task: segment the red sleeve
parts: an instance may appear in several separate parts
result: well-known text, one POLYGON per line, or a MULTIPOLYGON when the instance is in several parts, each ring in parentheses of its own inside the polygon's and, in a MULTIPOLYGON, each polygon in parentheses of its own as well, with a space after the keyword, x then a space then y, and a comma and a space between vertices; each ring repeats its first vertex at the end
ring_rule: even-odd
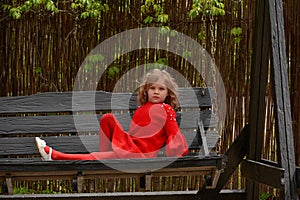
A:
POLYGON ((181 132, 178 126, 176 119, 176 114, 174 110, 170 105, 166 104, 162 104, 167 113, 167 117, 164 128, 167 135, 166 148, 166 156, 174 156, 179 157, 187 154, 188 152, 188 147, 187 142, 185 137, 181 132))

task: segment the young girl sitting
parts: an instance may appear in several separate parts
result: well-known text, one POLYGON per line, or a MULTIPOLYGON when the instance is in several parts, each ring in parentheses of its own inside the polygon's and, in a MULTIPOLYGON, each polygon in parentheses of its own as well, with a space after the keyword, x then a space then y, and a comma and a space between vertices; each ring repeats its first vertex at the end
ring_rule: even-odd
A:
POLYGON ((180 131, 176 119, 176 114, 174 110, 178 106, 177 85, 169 73, 163 70, 155 69, 146 74, 138 93, 138 101, 139 107, 135 112, 131 122, 129 131, 125 132, 120 124, 112 113, 104 114, 100 120, 100 130, 99 134, 100 142, 100 151, 87 154, 68 154, 57 151, 46 145, 46 142, 38 137, 36 137, 36 145, 41 155, 43 160, 99 160, 110 159, 133 158, 149 158, 156 157, 161 148, 165 146, 166 156, 172 156, 179 157, 187 154, 188 146, 184 136, 180 131))

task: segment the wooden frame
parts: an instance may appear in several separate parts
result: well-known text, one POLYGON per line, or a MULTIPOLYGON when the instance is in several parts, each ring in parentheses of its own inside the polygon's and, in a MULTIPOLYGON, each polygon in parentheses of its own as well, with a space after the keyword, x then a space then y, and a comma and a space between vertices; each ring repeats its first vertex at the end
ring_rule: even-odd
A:
POLYGON ((77 121, 87 133, 99 131, 98 120, 94 124, 90 122, 91 116, 90 112, 94 109, 98 112, 96 116, 99 119, 103 113, 114 111, 115 115, 122 124, 124 129, 127 129, 131 118, 131 114, 137 107, 135 94, 127 93, 112 93, 100 91, 95 93, 90 91, 77 93, 83 105, 74 110, 72 106, 72 92, 54 93, 46 93, 21 97, 0 97, 0 103, 0 144, 0 179, 4 180, 9 194, 13 194, 13 180, 54 180, 63 177, 74 180, 76 184, 75 190, 79 193, 84 192, 84 184, 86 179, 95 178, 117 177, 121 178, 134 177, 139 179, 144 191, 150 191, 152 178, 163 176, 194 176, 207 175, 205 187, 210 188, 216 187, 218 180, 226 165, 226 155, 219 155, 209 152, 218 139, 215 128, 216 122, 211 108, 214 91, 208 88, 180 88, 179 92, 183 98, 180 99, 181 112, 177 113, 177 120, 189 143, 190 155, 181 158, 163 157, 147 159, 120 159, 100 161, 60 161, 42 162, 38 156, 38 152, 34 144, 34 136, 39 135, 45 135, 48 144, 59 151, 70 153, 87 153, 91 151, 98 151, 99 145, 99 139, 97 135, 89 135, 80 136, 76 135, 78 130, 72 119, 78 117, 77 121), (190 98, 184 98, 191 92, 195 92, 198 100, 198 104, 193 103, 190 98), (94 97, 97 99, 95 108, 85 103, 85 99, 94 97), (116 97, 117 102, 115 107, 110 106, 112 95, 116 97), (82 139, 89 144, 89 151, 84 147, 82 139), (119 171, 119 166, 126 166, 126 172, 119 171), (34 157, 28 159, 27 154, 34 157), (77 112, 82 113, 79 118, 77 112), (158 166, 166 166, 161 168, 158 166))
POLYGON ((285 43, 283 15, 282 0, 269 0, 267 1, 257 1, 256 25, 255 26, 253 64, 252 63, 250 114, 249 129, 250 127, 250 145, 248 159, 242 162, 243 171, 243 175, 248 178, 247 185, 247 199, 257 199, 259 195, 259 183, 263 183, 273 187, 281 189, 280 199, 298 199, 296 176, 296 170, 293 137, 291 115, 289 93, 288 79, 285 43), (269 54, 271 63, 271 76, 273 93, 273 97, 275 105, 275 127, 278 149, 278 154, 279 162, 275 164, 269 161, 263 161, 261 157, 264 126, 263 121, 265 117, 264 109, 265 105, 264 101, 265 95, 268 72, 268 68, 269 54))

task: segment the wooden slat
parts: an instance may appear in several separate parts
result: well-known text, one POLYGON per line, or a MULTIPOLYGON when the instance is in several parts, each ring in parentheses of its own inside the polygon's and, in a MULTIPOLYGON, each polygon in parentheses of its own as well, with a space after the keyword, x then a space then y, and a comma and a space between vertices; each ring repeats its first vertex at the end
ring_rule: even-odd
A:
MULTIPOLYGON (((131 193, 133 192, 111 193, 97 193, 63 194, 45 194, 23 195, 16 195, 12 196, 8 195, 0 195, 0 199, 8 199, 21 200, 26 199, 30 200, 59 199, 66 199, 74 200, 72 199, 82 200, 80 199, 89 200, 99 199, 104 200, 116 200, 114 199, 123 200, 188 200, 197 199, 196 194, 197 191, 163 191, 159 192, 139 192, 131 193)), ((242 200, 246 199, 246 195, 245 191, 241 190, 222 190, 215 199, 216 200, 222 199, 223 200, 242 200)))
MULTIPOLYGON (((18 134, 29 133, 65 133, 88 132, 99 132, 99 125, 98 123, 101 115, 93 115, 85 114, 87 115, 82 114, 80 115, 60 115, 38 116, 11 117, 4 117, 0 118, 0 135, 18 134), (77 126, 75 126, 74 121, 75 121, 77 126), (78 127, 81 130, 77 130, 78 127)), ((179 123, 180 128, 193 128, 197 127, 196 119, 199 117, 198 110, 193 112, 185 112, 178 114, 177 119, 179 123)), ((204 128, 211 128, 216 127, 216 123, 215 119, 210 110, 204 110, 200 112, 200 118, 203 120, 204 128)), ((129 113, 114 113, 116 117, 120 122, 125 130, 129 130, 129 123, 131 118, 129 113)))
POLYGON ((109 178, 127 178, 131 177, 134 178, 138 178, 145 177, 146 174, 153 177, 172 176, 194 176, 207 175, 211 175, 213 170, 217 167, 213 165, 208 165, 210 166, 206 166, 194 167, 193 166, 182 168, 164 168, 156 170, 149 172, 128 172, 120 170, 113 169, 97 170, 83 170, 85 171, 69 170, 63 171, 63 168, 59 171, 36 171, 38 172, 32 171, 18 172, 11 171, 8 175, 4 175, 6 180, 7 177, 12 177, 13 181, 18 180, 30 180, 34 181, 41 180, 46 180, 69 179, 74 179, 80 176, 84 179, 109 178))
MULTIPOLYGON (((101 91, 97 91, 96 93, 92 91, 86 91, 82 92, 75 92, 76 100, 76 104, 74 104, 72 109, 72 92, 54 93, 55 92, 44 93, 28 96, 6 97, 0 97, 0 114, 32 113, 45 112, 62 112, 83 111, 106 110, 118 110, 135 109, 137 108, 136 95, 132 97, 132 93, 112 93, 101 91), (91 99, 95 98, 95 104, 90 104, 91 99)), ((213 90, 208 89, 203 93, 201 88, 197 88, 193 89, 189 88, 181 88, 178 90, 179 94, 179 102, 181 107, 195 107, 195 101, 192 97, 195 95, 198 99, 198 103, 199 107, 203 108, 212 107, 212 99, 214 96, 213 90)))
POLYGON ((197 139, 201 139, 202 144, 202 148, 205 156, 208 155, 209 155, 209 151, 207 143, 207 139, 204 129, 202 121, 200 121, 198 122, 199 126, 199 136, 197 137, 201 137, 197 139))
POLYGON ((172 168, 177 169, 189 167, 202 167, 206 168, 210 166, 213 166, 221 170, 224 168, 224 162, 225 158, 222 154, 218 156, 194 157, 183 157, 179 158, 167 157, 162 157, 143 159, 123 159, 95 161, 74 161, 54 161, 48 162, 42 161, 38 158, 18 159, 0 159, 0 176, 4 176, 8 172, 36 172, 59 171, 67 171, 71 170, 78 171, 92 170, 97 171, 103 170, 120 169, 120 167, 129 171, 138 172, 144 171, 145 172, 153 171, 155 169, 160 169, 164 164, 168 168, 172 168))
POLYGON ((283 189, 284 187, 283 182, 284 184, 284 176, 285 170, 282 168, 277 167, 259 162, 251 160, 243 160, 241 163, 241 172, 242 176, 258 182, 261 183, 277 188, 283 189))
MULTIPOLYGON (((58 137, 54 136, 48 137, 44 137, 48 145, 59 151, 67 153, 87 153, 95 151, 99 151, 99 135, 90 135, 88 136, 60 136, 58 137)), ((37 155, 38 153, 37 149, 35 145, 35 141, 34 137, 11 137, 13 138, 7 137, 9 138, 0 138, 0 156, 13 156, 20 155, 18 156, 31 155, 37 155)), ((196 132, 194 131, 184 132, 187 139, 188 144, 190 144, 190 149, 199 149, 200 147, 198 141, 196 137, 196 132)), ((210 151, 215 145, 219 137, 218 133, 214 131, 210 131, 207 135, 207 144, 210 151)))
MULTIPOLYGON (((0 148, 0 155, 2 156, 31 155, 37 155, 38 151, 35 145, 35 138, 33 137, 16 137, 12 138, 0 138, 1 147, 0 148)), ((62 151, 66 153, 88 153, 87 149, 86 148, 78 136, 61 136, 59 137, 46 137, 47 144, 48 144, 55 149, 62 151)), ((94 139, 95 146, 91 146, 93 145, 93 143, 89 143, 89 147, 93 149, 96 149, 96 151, 99 151, 99 147, 98 136, 88 136, 86 140, 85 138, 85 142, 89 137, 92 142, 94 139)))

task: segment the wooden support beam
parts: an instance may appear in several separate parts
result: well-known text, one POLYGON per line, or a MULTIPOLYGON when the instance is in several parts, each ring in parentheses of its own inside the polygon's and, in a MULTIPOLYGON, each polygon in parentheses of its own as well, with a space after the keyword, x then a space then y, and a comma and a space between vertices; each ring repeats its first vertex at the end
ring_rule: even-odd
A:
POLYGON ((271 69, 274 101, 275 107, 275 128, 279 152, 279 162, 285 170, 284 189, 281 194, 281 199, 298 199, 296 177, 296 171, 295 158, 293 134, 292 127, 291 110, 288 75, 286 53, 284 26, 283 9, 282 0, 268 0, 269 5, 271 30, 271 47, 272 51, 271 58, 271 69))
MULTIPOLYGON (((248 158, 252 160, 260 160, 261 158, 263 137, 264 128, 265 114, 265 99, 268 67, 270 43, 270 23, 267 5, 267 1, 256 1, 256 17, 253 40, 253 53, 252 57, 251 78, 250 99, 249 122, 250 135, 249 146, 250 144, 248 158)), ((246 185, 247 199, 257 199, 259 195, 259 186, 254 180, 248 179, 246 185)))
POLYGON ((246 156, 249 151, 249 127, 247 124, 242 130, 225 154, 227 156, 228 162, 227 160, 227 165, 222 174, 221 174, 218 182, 216 188, 219 191, 221 191, 237 168, 242 160, 246 156))
POLYGON ((225 185, 231 177, 234 172, 243 159, 247 154, 249 150, 249 129, 248 125, 246 125, 230 147, 225 154, 226 155, 228 159, 226 169, 225 167, 224 172, 220 174, 219 179, 214 189, 210 189, 205 186, 200 190, 197 194, 198 199, 218 199, 220 194, 220 192, 225 185))
POLYGON ((217 184, 219 180, 220 174, 221 176, 222 171, 217 169, 214 169, 211 176, 211 185, 206 187, 209 189, 213 189, 216 188, 217 184))
POLYGON ((259 162, 251 160, 243 160, 241 164, 241 174, 242 176, 257 182, 265 184, 276 188, 283 189, 284 187, 284 176, 285 170, 282 168, 277 167, 259 162))
MULTIPOLYGON (((275 107, 275 118, 276 122, 275 127, 278 149, 279 164, 284 170, 284 186, 281 195, 281 199, 298 199, 297 190, 294 151, 291 116, 289 93, 288 78, 286 63, 286 53, 283 16, 282 0, 269 0, 267 1, 257 1, 256 18, 254 37, 252 67, 251 71, 250 112, 249 118, 250 134, 250 147, 248 159, 259 162, 245 164, 246 170, 251 166, 261 170, 263 165, 261 157, 262 146, 264 126, 263 122, 265 117, 265 97, 267 74, 270 47, 271 45, 271 75, 275 107)), ((247 179, 247 199, 257 199, 259 194, 259 184, 253 180, 257 180, 256 175, 252 174, 252 179, 247 179)), ((265 166, 264 170, 272 171, 273 167, 265 166)))

